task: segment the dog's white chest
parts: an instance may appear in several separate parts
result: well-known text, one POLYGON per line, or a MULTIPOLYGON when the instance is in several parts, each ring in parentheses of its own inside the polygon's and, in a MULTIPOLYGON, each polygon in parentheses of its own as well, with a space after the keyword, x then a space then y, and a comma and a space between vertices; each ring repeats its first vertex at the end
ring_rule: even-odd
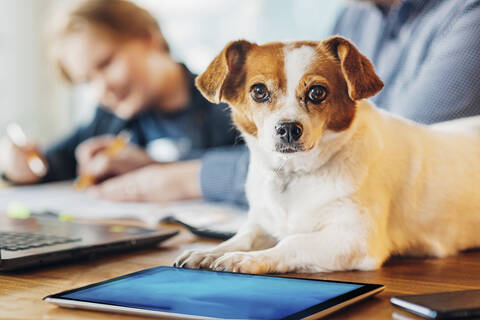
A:
POLYGON ((324 218, 328 213, 325 208, 332 201, 342 195, 345 190, 339 190, 336 186, 332 185, 327 181, 321 181, 321 176, 315 175, 293 175, 289 176, 274 175, 265 177, 257 176, 250 180, 248 187, 250 197, 251 205, 258 208, 262 208, 258 215, 259 223, 271 234, 280 239, 292 234, 312 232, 321 228, 324 221, 330 220, 324 218))

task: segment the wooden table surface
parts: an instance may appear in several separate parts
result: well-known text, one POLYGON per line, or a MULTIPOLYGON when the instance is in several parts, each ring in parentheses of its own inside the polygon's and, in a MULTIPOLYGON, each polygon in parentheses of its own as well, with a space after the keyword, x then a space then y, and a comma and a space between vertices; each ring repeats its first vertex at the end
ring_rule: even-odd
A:
MULTIPOLYGON (((45 320, 56 319, 82 320, 91 319, 143 319, 137 317, 60 308, 40 300, 44 296, 155 266, 162 265, 171 265, 178 254, 187 249, 214 246, 215 242, 198 239, 183 230, 180 235, 164 243, 160 247, 133 252, 102 257, 96 260, 64 264, 21 272, 0 274, 0 319, 41 319, 45 320)), ((301 275, 310 278, 360 282, 383 283, 386 287, 384 292, 373 298, 332 315, 328 319, 421 319, 396 308, 389 303, 389 298, 395 295, 471 289, 480 289, 480 250, 463 253, 457 256, 440 259, 427 258, 429 259, 394 258, 387 262, 381 270, 364 272, 342 272, 323 274, 301 275)))

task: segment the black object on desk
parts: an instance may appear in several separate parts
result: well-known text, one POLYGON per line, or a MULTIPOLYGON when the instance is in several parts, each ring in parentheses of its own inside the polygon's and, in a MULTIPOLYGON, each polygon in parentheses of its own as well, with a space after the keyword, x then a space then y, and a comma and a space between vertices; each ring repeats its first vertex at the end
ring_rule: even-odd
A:
POLYGON ((197 236, 207 238, 221 240, 228 240, 236 234, 233 232, 225 232, 216 230, 212 228, 212 229, 201 227, 196 227, 186 223, 180 220, 173 216, 169 216, 161 220, 163 222, 182 225, 186 228, 192 233, 197 236))
POLYGON ((467 290, 463 291, 445 292, 427 294, 409 295, 394 297, 390 300, 392 304, 415 314, 432 319, 465 319, 480 318, 480 290, 467 290))

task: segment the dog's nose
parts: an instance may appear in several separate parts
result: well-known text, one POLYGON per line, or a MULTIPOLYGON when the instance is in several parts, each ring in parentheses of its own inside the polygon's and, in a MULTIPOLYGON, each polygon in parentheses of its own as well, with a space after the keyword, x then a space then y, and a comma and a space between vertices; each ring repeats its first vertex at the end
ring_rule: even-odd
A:
POLYGON ((276 135, 280 137, 281 141, 285 143, 291 143, 297 141, 301 137, 303 130, 302 126, 300 123, 296 122, 284 122, 279 124, 278 124, 275 129, 276 129, 276 135))

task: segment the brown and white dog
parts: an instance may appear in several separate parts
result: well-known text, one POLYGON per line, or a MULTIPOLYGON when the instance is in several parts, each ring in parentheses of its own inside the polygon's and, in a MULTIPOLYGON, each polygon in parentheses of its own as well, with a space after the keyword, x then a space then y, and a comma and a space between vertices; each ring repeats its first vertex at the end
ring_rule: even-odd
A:
POLYGON ((356 269, 369 270, 378 268, 392 254, 444 257, 465 249, 480 246, 480 117, 431 126, 420 125, 380 110, 364 99, 376 94, 384 86, 369 61, 348 41, 337 36, 321 42, 308 41, 259 45, 244 41, 232 42, 216 57, 205 72, 197 78, 196 84, 205 97, 213 102, 226 102, 231 106, 234 122, 242 132, 250 150, 251 158, 246 187, 250 210, 247 222, 233 238, 212 249, 187 251, 176 260, 177 266, 251 273, 315 272, 356 269))

